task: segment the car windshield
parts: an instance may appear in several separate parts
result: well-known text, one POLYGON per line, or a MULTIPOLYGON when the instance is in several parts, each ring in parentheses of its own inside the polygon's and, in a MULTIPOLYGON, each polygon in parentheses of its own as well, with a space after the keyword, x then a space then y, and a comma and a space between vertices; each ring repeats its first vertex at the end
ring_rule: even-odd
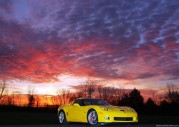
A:
POLYGON ((83 99, 83 102, 85 106, 88 105, 110 105, 110 104, 102 100, 98 99, 83 99))

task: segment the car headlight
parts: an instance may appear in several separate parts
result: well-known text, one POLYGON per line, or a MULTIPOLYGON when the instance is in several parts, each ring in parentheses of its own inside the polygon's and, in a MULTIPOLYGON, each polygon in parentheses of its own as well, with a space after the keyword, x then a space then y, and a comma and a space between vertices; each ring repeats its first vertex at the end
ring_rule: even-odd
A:
POLYGON ((132 108, 130 108, 130 111, 135 112, 137 112, 132 108))

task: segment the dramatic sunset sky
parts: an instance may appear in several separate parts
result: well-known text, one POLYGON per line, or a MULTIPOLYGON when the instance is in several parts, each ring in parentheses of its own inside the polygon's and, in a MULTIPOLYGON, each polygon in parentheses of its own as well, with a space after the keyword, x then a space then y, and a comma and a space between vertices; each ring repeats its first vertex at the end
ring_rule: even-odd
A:
POLYGON ((19 91, 26 93, 28 87, 34 87, 37 94, 48 94, 55 95, 57 89, 71 89, 80 84, 81 81, 90 78, 97 80, 99 85, 122 87, 122 88, 131 89, 135 88, 140 89, 146 94, 159 94, 166 89, 167 83, 172 83, 179 87, 179 0, 0 0, 0 78, 6 79, 10 91, 19 91))

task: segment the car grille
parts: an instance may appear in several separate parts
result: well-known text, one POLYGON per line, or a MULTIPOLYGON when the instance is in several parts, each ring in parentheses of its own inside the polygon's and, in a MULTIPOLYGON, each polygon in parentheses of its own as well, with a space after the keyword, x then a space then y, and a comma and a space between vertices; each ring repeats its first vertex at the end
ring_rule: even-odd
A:
POLYGON ((114 120, 119 121, 133 121, 133 117, 114 117, 114 120))

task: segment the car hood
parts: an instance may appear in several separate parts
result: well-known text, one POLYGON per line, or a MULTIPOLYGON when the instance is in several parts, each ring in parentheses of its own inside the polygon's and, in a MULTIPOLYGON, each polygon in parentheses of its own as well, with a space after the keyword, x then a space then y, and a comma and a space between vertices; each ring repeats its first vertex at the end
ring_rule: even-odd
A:
POLYGON ((134 111, 134 109, 130 108, 132 107, 122 106, 99 106, 102 108, 114 111, 134 111))

